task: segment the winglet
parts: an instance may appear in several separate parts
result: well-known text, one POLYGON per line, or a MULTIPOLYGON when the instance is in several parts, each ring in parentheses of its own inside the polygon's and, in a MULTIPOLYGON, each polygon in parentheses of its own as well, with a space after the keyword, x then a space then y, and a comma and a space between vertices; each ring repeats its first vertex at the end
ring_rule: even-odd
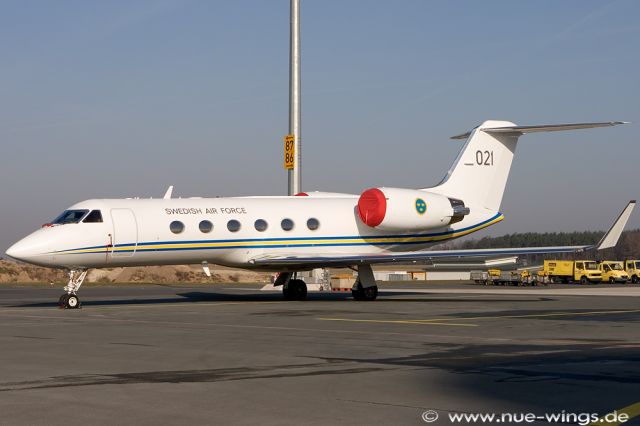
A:
POLYGON ((169 186, 165 193, 163 197, 163 199, 171 199, 172 197, 173 188, 174 188, 172 184, 171 186, 169 186))
POLYGON ((611 227, 595 247, 596 250, 600 250, 610 248, 616 245, 623 230, 636 204, 636 200, 631 200, 625 208, 618 217, 614 223, 611 227))

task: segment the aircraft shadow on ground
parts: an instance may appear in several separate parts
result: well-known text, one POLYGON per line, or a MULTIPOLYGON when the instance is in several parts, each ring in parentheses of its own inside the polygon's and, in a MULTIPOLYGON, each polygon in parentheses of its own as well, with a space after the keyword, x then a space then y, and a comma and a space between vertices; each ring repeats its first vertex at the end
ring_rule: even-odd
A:
MULTIPOLYGON (((254 293, 249 291, 245 294, 197 291, 181 292, 163 297, 141 297, 137 295, 127 298, 121 295, 114 295, 112 300, 107 299, 95 300, 81 298, 83 307, 94 306, 160 305, 166 304, 228 302, 275 302, 284 301, 281 292, 262 292, 258 290, 254 293)), ((476 303, 480 302, 497 304, 527 301, 550 301, 554 298, 533 296, 522 298, 508 298, 489 296, 483 297, 465 298, 463 293, 459 297, 451 296, 439 297, 419 291, 413 292, 402 292, 384 291, 375 302, 359 302, 363 303, 381 303, 400 302, 423 303, 476 303)), ((308 294, 307 301, 314 302, 331 302, 347 300, 352 301, 351 292, 314 292, 308 294)), ((12 305, 14 307, 53 307, 58 306, 57 300, 52 301, 12 305)))
MULTIPOLYGON (((597 412, 603 414, 637 401, 637 392, 633 391, 640 382, 640 375, 633 367, 639 360, 638 348, 629 346, 626 340, 584 338, 570 342, 560 338, 556 344, 552 341, 547 344, 536 342, 529 344, 425 344, 425 351, 409 356, 378 358, 374 356, 333 358, 312 357, 330 362, 349 362, 365 366, 379 365, 389 368, 415 368, 413 378, 418 388, 425 387, 425 395, 437 388, 452 393, 460 392, 464 394, 470 392, 494 403, 493 411, 498 412, 514 405, 542 413, 552 410, 575 412, 597 412), (446 371, 453 373, 436 379, 432 376, 420 374, 421 369, 446 371), (559 395, 557 389, 567 390, 559 395)), ((461 406, 460 410, 465 411, 466 407, 461 406)))
MULTIPOLYGON (((240 294, 219 293, 211 292, 184 292, 165 297, 151 297, 145 298, 137 295, 127 299, 122 296, 116 296, 111 300, 100 300, 82 299, 82 306, 88 307, 93 306, 144 305, 153 305, 190 303, 233 302, 270 302, 283 301, 282 293, 266 293, 260 294, 258 290, 256 293, 240 294)), ((318 301, 332 301, 345 299, 351 295, 326 293, 309 295, 309 300, 318 301)), ((13 305, 13 307, 49 307, 58 306, 57 301, 53 300, 50 302, 43 302, 13 305)))
MULTIPOLYGON (((532 412, 539 414, 564 411, 576 413, 596 413, 604 414, 637 401, 637 385, 640 381, 640 376, 634 368, 639 359, 637 348, 631 347, 626 340, 608 339, 571 339, 561 338, 525 343, 424 343, 424 350, 405 356, 349 356, 345 357, 305 356, 310 362, 299 364, 256 365, 205 369, 127 371, 104 374, 79 374, 16 382, 0 382, 0 392, 37 389, 109 385, 145 384, 206 383, 312 376, 349 375, 351 382, 358 381, 358 375, 395 370, 410 372, 406 377, 414 391, 428 396, 435 391, 460 396, 461 401, 469 397, 477 398, 481 403, 492 405, 481 412, 506 413, 532 412)), ((461 402, 459 407, 453 406, 444 411, 469 412, 469 406, 461 402)), ((422 409, 441 409, 426 398, 422 409)))

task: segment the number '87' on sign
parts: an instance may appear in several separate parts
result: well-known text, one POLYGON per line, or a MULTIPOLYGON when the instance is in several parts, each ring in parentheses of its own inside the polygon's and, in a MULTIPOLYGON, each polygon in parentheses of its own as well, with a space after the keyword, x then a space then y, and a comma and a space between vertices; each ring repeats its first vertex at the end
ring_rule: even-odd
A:
POLYGON ((290 170, 294 168, 295 160, 295 135, 286 135, 284 138, 284 169, 290 170))

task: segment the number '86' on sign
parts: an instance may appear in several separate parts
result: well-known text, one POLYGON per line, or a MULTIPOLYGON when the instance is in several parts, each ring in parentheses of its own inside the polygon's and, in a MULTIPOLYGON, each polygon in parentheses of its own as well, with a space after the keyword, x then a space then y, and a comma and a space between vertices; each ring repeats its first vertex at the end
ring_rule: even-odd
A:
POLYGON ((289 170, 294 168, 295 158, 295 139, 294 135, 287 135, 284 139, 284 168, 289 170))

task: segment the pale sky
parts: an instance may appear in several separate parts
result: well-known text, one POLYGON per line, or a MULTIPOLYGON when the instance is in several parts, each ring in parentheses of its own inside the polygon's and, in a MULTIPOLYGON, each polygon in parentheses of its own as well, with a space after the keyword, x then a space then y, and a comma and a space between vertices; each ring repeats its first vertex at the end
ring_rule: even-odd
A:
MULTIPOLYGON (((621 120, 635 123, 614 128, 526 136, 521 139, 501 210, 507 219, 480 235, 532 231, 569 231, 607 228, 629 199, 638 198, 640 151, 640 3, 636 1, 410 1, 302 0, 303 189, 358 193, 373 186, 424 187, 439 183, 463 143, 447 139, 491 118, 528 124, 621 120)), ((288 0, 195 1, 0 1, 0 146, 0 252, 74 203, 88 198, 162 196, 168 185, 176 185, 175 196, 280 195, 286 192, 286 173, 282 168, 282 138, 288 127, 288 0)), ((629 228, 640 227, 640 213, 634 211, 629 228)))

